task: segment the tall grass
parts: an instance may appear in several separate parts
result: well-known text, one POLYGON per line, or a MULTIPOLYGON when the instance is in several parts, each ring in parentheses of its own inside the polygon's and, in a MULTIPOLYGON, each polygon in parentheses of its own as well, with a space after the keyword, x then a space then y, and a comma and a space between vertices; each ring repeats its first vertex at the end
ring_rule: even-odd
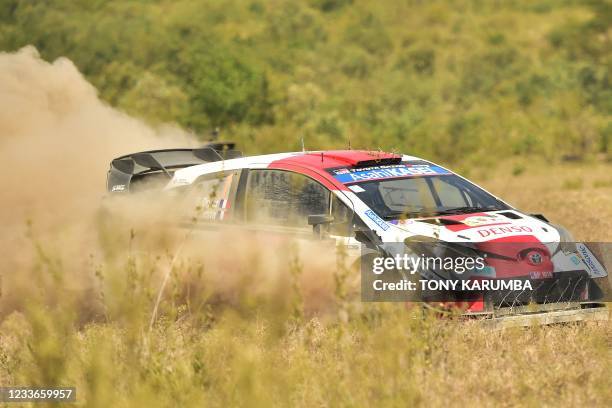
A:
MULTIPOLYGON (((354 277, 347 254, 327 242, 306 244, 294 239, 280 240, 250 232, 220 231, 209 234, 198 230, 185 240, 185 232, 153 223, 147 213, 149 224, 104 216, 92 232, 98 235, 99 248, 89 248, 76 257, 66 257, 47 236, 39 236, 32 227, 29 248, 20 248, 33 258, 13 272, 3 271, 4 283, 0 327, 0 385, 76 386, 78 406, 311 406, 516 405, 608 406, 612 398, 610 354, 610 323, 589 323, 493 331, 473 322, 437 318, 417 308, 408 309, 402 304, 363 304, 354 299, 354 277), (157 311, 153 312, 164 275, 169 269, 169 277, 162 291, 157 311)), ((75 248, 82 237, 73 237, 75 248)), ((497 189, 495 178, 488 183, 497 189)))

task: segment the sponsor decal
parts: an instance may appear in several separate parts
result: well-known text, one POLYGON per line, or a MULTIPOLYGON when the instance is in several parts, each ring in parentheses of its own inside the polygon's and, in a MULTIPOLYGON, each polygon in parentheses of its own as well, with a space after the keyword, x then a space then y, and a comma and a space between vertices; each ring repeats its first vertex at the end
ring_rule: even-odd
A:
POLYGON ((181 178, 173 180, 173 184, 176 185, 185 185, 190 184, 189 181, 189 180, 181 178))
POLYGON ((224 218, 225 212, 228 207, 229 209, 229 203, 227 199, 219 199, 218 204, 219 210, 218 210, 216 215, 216 219, 221 220, 225 219, 224 218))
POLYGON ((387 223, 375 213, 371 210, 365 210, 365 215, 373 221, 381 228, 385 231, 389 229, 389 224, 387 223))
POLYGON ((485 225, 495 223, 500 221, 500 217, 494 214, 483 214, 485 215, 470 216, 460 221, 464 224, 473 227, 485 225))
POLYGON ((486 265, 482 268, 475 268, 471 271, 473 276, 489 277, 496 277, 496 271, 495 267, 488 265, 486 265))
POLYGON ((411 177, 451 174, 450 172, 438 166, 426 164, 399 164, 395 165, 389 165, 375 166, 364 168, 352 169, 346 168, 334 170, 331 172, 335 179, 342 183, 351 183, 365 181, 396 178, 411 177))
POLYGON ((569 258, 570 258, 571 262, 576 266, 580 265, 581 261, 580 260, 575 254, 571 254, 569 258))
POLYGON ((355 193, 360 193, 365 191, 365 189, 364 189, 358 185, 352 185, 347 187, 355 193))
POLYGON ((530 271, 529 274, 530 279, 534 280, 545 279, 550 279, 554 276, 552 271, 530 271))
POLYGON ((390 220, 386 222, 389 224, 401 226, 405 226, 413 224, 416 222, 414 219, 393 219, 395 220, 390 220))
POLYGON ((117 184, 119 185, 114 185, 111 190, 113 192, 119 192, 124 191, 126 190, 126 186, 123 184, 117 184))
POLYGON ((595 278, 603 277, 607 276, 607 273, 603 267, 599 262, 593 255, 586 245, 582 243, 576 243, 578 253, 587 267, 588 269, 589 276, 595 278))
POLYGON ((518 233, 532 233, 533 231, 531 227, 525 226, 504 226, 500 227, 494 227, 483 229, 477 230, 478 234, 483 238, 491 236, 495 236, 502 235, 518 233))

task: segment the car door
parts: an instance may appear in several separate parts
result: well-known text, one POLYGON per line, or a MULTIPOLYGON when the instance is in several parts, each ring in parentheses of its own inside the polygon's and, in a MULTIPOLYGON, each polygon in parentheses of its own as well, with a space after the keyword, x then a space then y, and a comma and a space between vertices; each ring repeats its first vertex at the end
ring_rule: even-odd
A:
POLYGON ((290 234, 309 239, 313 238, 313 226, 308 224, 308 215, 330 215, 334 217, 334 221, 325 227, 324 237, 334 239, 347 247, 351 251, 350 258, 359 256, 359 244, 354 235, 355 223, 360 221, 355 215, 352 202, 340 192, 330 190, 317 181, 308 176, 295 171, 261 168, 255 168, 243 172, 237 195, 237 207, 242 207, 242 216, 247 226, 263 231, 290 234))
POLYGON ((241 184, 244 190, 240 196, 242 200, 242 215, 245 222, 249 227, 270 231, 300 235, 312 236, 312 227, 308 223, 308 216, 315 214, 329 214, 330 197, 331 193, 326 187, 314 180, 300 173, 285 170, 267 169, 251 169, 241 177, 247 177, 241 184))

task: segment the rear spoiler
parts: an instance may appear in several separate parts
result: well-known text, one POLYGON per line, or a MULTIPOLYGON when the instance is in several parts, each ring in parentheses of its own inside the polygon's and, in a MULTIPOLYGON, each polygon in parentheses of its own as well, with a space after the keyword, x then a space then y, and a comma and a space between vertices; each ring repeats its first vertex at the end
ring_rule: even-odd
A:
POLYGON ((242 157, 241 151, 235 150, 235 142, 210 142, 200 148, 192 149, 171 149, 144 151, 121 156, 112 160, 107 176, 107 191, 111 193, 118 193, 131 192, 154 186, 154 184, 166 183, 171 178, 175 170, 195 165, 242 157))

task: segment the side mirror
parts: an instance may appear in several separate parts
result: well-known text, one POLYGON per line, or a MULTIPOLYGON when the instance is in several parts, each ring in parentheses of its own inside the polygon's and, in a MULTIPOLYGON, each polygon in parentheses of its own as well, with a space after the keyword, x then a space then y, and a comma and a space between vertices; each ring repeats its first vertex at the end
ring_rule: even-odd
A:
POLYGON ((359 242, 363 244, 367 244, 371 243, 371 241, 367 234, 364 231, 360 230, 356 230, 355 233, 355 239, 359 242))
POLYGON ((313 215, 308 215, 308 224, 313 226, 313 234, 319 238, 323 238, 323 229, 322 227, 330 224, 334 222, 334 217, 330 215, 326 214, 317 214, 313 215))
POLYGON ((318 214, 314 215, 309 215, 308 218, 308 224, 314 226, 333 223, 332 222, 334 221, 334 217, 330 215, 324 214, 318 214))

